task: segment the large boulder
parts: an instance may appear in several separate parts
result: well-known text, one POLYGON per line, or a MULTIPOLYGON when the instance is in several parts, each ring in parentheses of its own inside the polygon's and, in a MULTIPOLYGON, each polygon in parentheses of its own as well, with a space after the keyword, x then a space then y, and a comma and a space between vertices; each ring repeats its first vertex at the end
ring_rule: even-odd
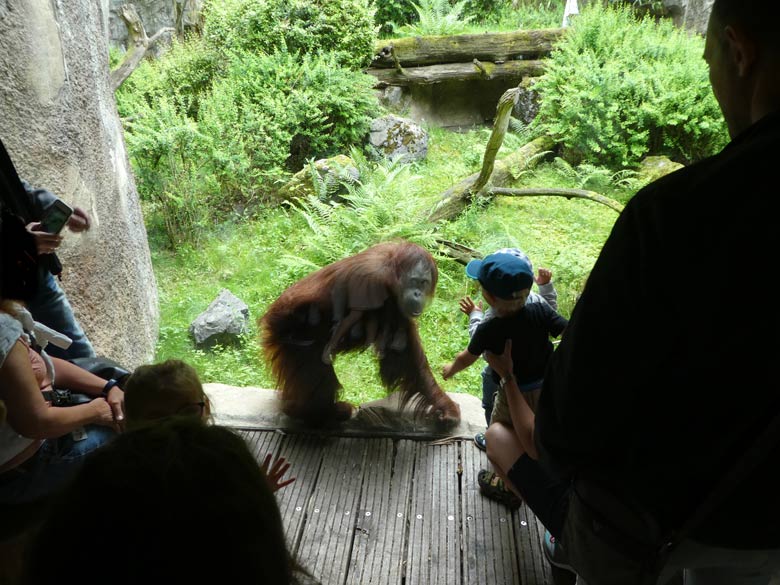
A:
POLYGON ((663 5, 667 12, 674 20, 676 24, 694 32, 704 35, 706 32, 708 20, 715 0, 663 0, 663 5))
POLYGON ((0 92, 1 135, 22 177, 34 185, 48 188, 69 204, 84 208, 93 219, 93 228, 82 237, 67 232, 59 254, 65 268, 61 283, 81 323, 97 352, 131 368, 153 359, 158 329, 158 299, 145 228, 107 70, 106 4, 89 0, 72 0, 66 5, 48 0, 1 0, 0 5, 0 72, 3 82, 0 92))
POLYGON ((428 141, 428 134, 423 128, 411 120, 393 114, 374 119, 371 123, 369 141, 372 147, 388 160, 397 160, 401 159, 405 162, 424 160, 427 155, 428 141))
POLYGON ((637 171, 637 179, 643 184, 648 184, 685 166, 675 162, 664 156, 648 156, 642 160, 637 171))
POLYGON ((235 345, 240 343, 242 336, 248 331, 249 319, 249 310, 246 304, 226 289, 222 289, 215 299, 191 324, 189 330, 197 348, 208 349, 217 344, 223 345, 235 345))

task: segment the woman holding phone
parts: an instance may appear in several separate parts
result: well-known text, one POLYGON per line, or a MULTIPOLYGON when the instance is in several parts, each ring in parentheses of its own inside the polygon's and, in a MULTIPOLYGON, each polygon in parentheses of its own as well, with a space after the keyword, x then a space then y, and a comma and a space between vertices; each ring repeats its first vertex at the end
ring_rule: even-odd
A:
POLYGON ((0 139, 0 185, 7 208, 23 220, 29 233, 33 236, 39 259, 39 284, 37 293, 26 305, 35 320, 70 338, 72 342, 68 349, 52 348, 50 354, 63 359, 96 356, 93 347, 77 320, 63 290, 54 277, 61 275, 62 267, 56 253, 63 239, 60 233, 65 225, 71 232, 78 233, 88 230, 91 224, 88 214, 80 207, 72 207, 72 213, 67 213, 70 208, 48 190, 33 187, 19 177, 5 146, 0 139), (63 215, 68 215, 66 223, 56 229, 63 215), (60 220, 48 227, 46 223, 55 219, 60 220))

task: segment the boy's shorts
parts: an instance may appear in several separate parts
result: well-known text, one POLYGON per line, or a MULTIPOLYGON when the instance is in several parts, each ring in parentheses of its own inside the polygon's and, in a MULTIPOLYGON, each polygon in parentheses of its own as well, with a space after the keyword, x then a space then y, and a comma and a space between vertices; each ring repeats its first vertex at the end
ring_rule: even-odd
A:
MULTIPOLYGON (((491 424, 495 422, 499 422, 508 426, 513 427, 510 414, 508 401, 504 390, 499 388, 495 395, 493 409, 491 415, 491 424)), ((542 380, 528 385, 525 385, 520 389, 523 396, 535 414, 541 390, 542 380), (525 390, 526 386, 529 390, 525 390)))

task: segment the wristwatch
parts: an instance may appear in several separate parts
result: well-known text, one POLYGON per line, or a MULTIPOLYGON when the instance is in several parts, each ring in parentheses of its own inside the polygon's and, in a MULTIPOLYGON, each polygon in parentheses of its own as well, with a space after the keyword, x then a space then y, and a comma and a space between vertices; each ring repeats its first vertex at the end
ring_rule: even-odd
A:
POLYGON ((112 378, 107 381, 101 393, 102 398, 107 398, 109 393, 112 388, 118 385, 118 381, 117 380, 112 378))

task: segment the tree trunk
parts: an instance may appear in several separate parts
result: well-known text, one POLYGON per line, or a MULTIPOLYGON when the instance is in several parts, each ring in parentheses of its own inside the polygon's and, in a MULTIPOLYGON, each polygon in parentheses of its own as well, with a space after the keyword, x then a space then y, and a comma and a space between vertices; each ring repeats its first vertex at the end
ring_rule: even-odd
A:
POLYGON ((377 41, 374 47, 375 57, 371 67, 388 68, 396 68, 399 63, 401 67, 431 65, 445 63, 467 63, 474 60, 493 62, 533 59, 548 55, 556 42, 564 33, 564 29, 541 29, 503 33, 481 34, 470 34, 446 36, 410 37, 377 41))
MULTIPOLYGON (((550 137, 539 137, 503 159, 496 161, 490 178, 493 186, 505 185, 511 182, 514 174, 532 164, 536 156, 553 148, 554 142, 550 137)), ((452 187, 445 192, 429 214, 429 220, 434 222, 454 219, 471 203, 475 194, 473 188, 481 173, 475 173, 452 187)))
POLYGON ((125 4, 120 7, 120 15, 128 29, 127 50, 122 61, 111 73, 111 86, 114 93, 139 65, 152 45, 166 33, 173 32, 174 28, 163 28, 149 38, 146 32, 142 21, 135 8, 132 4, 125 4))
POLYGON ((389 86, 405 86, 418 84, 427 85, 449 80, 457 80, 461 81, 476 80, 518 79, 529 76, 534 77, 542 75, 544 71, 544 62, 540 60, 520 60, 501 63, 481 62, 475 59, 472 63, 456 63, 404 68, 400 71, 393 69, 383 69, 373 68, 366 72, 378 79, 375 87, 382 88, 389 86))
POLYGON ((158 327, 157 291, 138 197, 109 80, 107 35, 105 28, 107 3, 90 0, 72 0, 66 3, 47 0, 1 0, 0 5, 0 74, 5 81, 0 88, 0 113, 2 137, 22 177, 34 185, 48 188, 68 203, 86 209, 93 221, 92 229, 82 236, 66 231, 60 254, 64 267, 62 282, 77 316, 98 353, 132 368, 153 359, 158 327))

